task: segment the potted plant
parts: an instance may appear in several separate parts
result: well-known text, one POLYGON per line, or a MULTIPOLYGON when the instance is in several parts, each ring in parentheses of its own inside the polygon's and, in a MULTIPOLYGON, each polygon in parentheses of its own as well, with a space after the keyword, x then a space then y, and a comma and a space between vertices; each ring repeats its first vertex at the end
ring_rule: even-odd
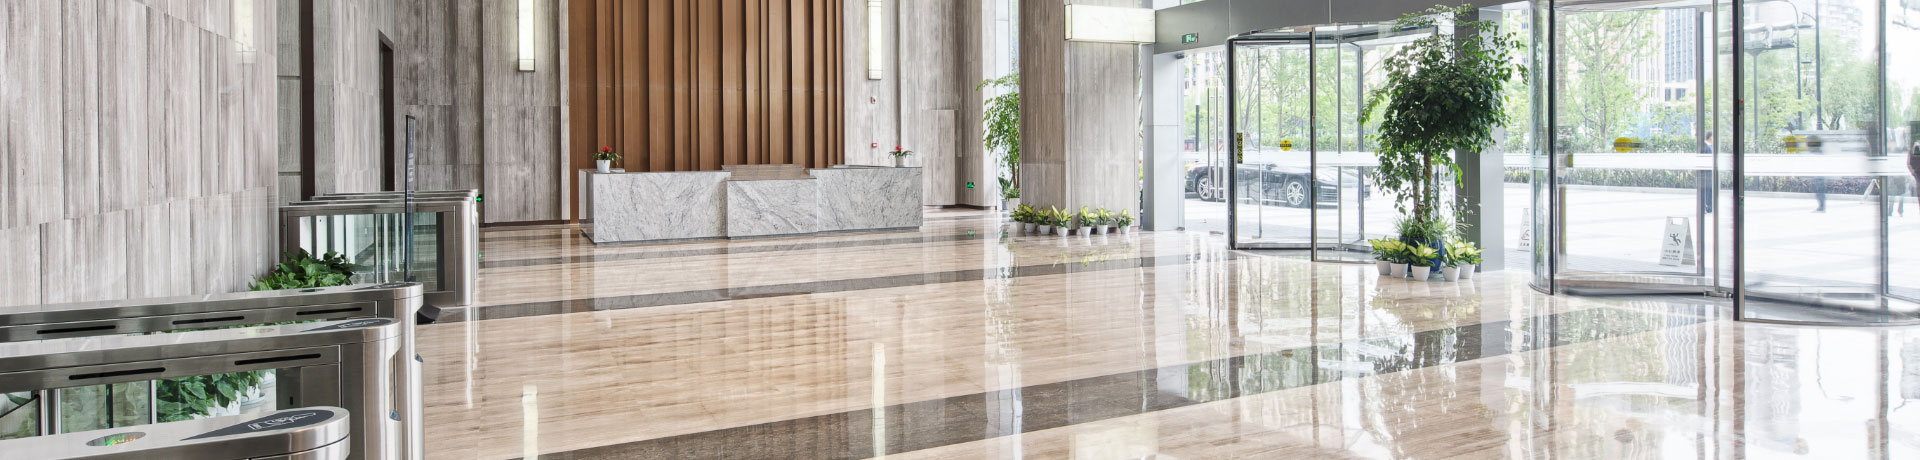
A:
POLYGON ((1443 254, 1441 258, 1442 264, 1440 268, 1440 272, 1443 280, 1451 282, 1460 280, 1460 260, 1454 257, 1453 246, 1449 246, 1444 248, 1443 254))
POLYGON ((1072 234, 1072 227, 1075 215, 1073 212, 1053 207, 1052 209, 1053 223, 1056 234, 1064 237, 1072 234))
POLYGON ((1050 210, 1037 210, 1034 215, 1034 219, 1040 235, 1046 235, 1051 234, 1054 228, 1054 211, 1050 210))
MULTIPOLYGON (((1521 44, 1519 34, 1502 29, 1496 21, 1479 20, 1479 11, 1471 6, 1448 7, 1440 6, 1405 15, 1394 23, 1397 30, 1443 29, 1480 31, 1475 37, 1462 37, 1447 33, 1436 33, 1407 43, 1378 63, 1384 79, 1370 93, 1360 119, 1361 125, 1378 125, 1372 137, 1379 166, 1372 172, 1372 180, 1392 196, 1403 217, 1401 242, 1414 246, 1441 247, 1451 233, 1447 228, 1454 216, 1442 217, 1444 176, 1450 176, 1457 187, 1463 177, 1453 155, 1475 155, 1494 142, 1493 131, 1509 125, 1511 118, 1504 109, 1506 86, 1514 82, 1525 82, 1529 76, 1524 60, 1512 59, 1521 44)), ((1435 256, 1420 260, 1430 268, 1440 262, 1437 249, 1435 256)))
POLYGON ((1134 220, 1129 210, 1123 209, 1119 214, 1114 217, 1113 225, 1123 234, 1130 234, 1132 225, 1134 220))
POLYGON ((1385 276, 1391 273, 1392 258, 1397 250, 1395 247, 1400 245, 1398 241, 1387 238, 1373 239, 1368 241, 1372 250, 1372 255, 1376 260, 1376 266, 1379 274, 1385 276))
POLYGON ((1096 210, 1096 215, 1099 227, 1096 229, 1096 233, 1107 234, 1113 233, 1116 218, 1113 212, 1105 208, 1100 208, 1096 210))
POLYGON ((1411 248, 1410 253, 1412 264, 1410 272, 1414 280, 1424 281, 1429 278, 1435 263, 1439 256, 1439 251, 1424 244, 1416 244, 1411 248))
POLYGON ((894 158, 894 167, 906 167, 905 162, 905 157, 915 153, 909 150, 905 150, 902 146, 896 145, 894 150, 888 152, 888 154, 894 158))
POLYGON ((986 152, 997 152, 1001 175, 998 179, 1002 196, 1009 201, 1008 206, 1017 206, 1020 195, 1020 106, 1019 79, 1017 73, 981 81, 975 87, 976 92, 983 92, 991 86, 1004 92, 983 101, 982 121, 983 145, 986 152))
POLYGON ((611 173, 611 162, 621 159, 621 155, 613 151, 610 146, 602 146, 599 151, 592 153, 596 163, 596 171, 602 174, 611 173))
POLYGON ((1395 240, 1389 247, 1386 256, 1390 264, 1390 277, 1405 279, 1408 276, 1410 271, 1410 263, 1413 259, 1412 248, 1403 242, 1395 240))
POLYGON ((1477 247, 1474 243, 1456 239, 1449 243, 1448 252, 1448 260, 1458 264, 1460 278, 1470 278, 1477 269, 1482 260, 1483 249, 1477 247))
POLYGON ((1077 215, 1078 221, 1077 233, 1081 236, 1086 236, 1090 235, 1098 224, 1096 220, 1096 215, 1085 206, 1083 206, 1077 215))

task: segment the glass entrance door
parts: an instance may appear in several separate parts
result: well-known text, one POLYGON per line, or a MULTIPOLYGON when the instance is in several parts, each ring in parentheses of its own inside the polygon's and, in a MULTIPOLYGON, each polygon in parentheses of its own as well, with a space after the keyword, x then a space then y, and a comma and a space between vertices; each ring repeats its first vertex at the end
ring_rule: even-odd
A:
POLYGON ((1229 234, 1234 249, 1303 249, 1311 246, 1312 228, 1310 208, 1314 200, 1310 192, 1316 185, 1312 173, 1312 43, 1311 28, 1258 34, 1228 40, 1227 51, 1229 100, 1228 129, 1227 205, 1231 224, 1229 234))
POLYGON ((1718 222, 1725 220, 1721 180, 1728 178, 1720 151, 1729 103, 1716 97, 1717 53, 1712 53, 1714 8, 1697 1, 1685 0, 1670 3, 1578 1, 1551 2, 1550 41, 1550 80, 1536 87, 1545 90, 1551 108, 1540 121, 1550 128, 1551 201, 1535 206, 1554 210, 1545 223, 1553 264, 1552 286, 1559 291, 1578 294, 1706 293, 1726 290, 1719 269, 1718 222))
POLYGON ((1229 192, 1233 247, 1248 249, 1310 249, 1313 260, 1363 262, 1371 261, 1367 239, 1389 236, 1396 211, 1390 194, 1378 193, 1369 176, 1378 162, 1365 137, 1370 131, 1360 122, 1369 89, 1385 77, 1375 72, 1381 59, 1400 46, 1431 34, 1431 30, 1397 31, 1383 24, 1308 26, 1243 35, 1228 41, 1230 101, 1229 116, 1230 147, 1229 192))

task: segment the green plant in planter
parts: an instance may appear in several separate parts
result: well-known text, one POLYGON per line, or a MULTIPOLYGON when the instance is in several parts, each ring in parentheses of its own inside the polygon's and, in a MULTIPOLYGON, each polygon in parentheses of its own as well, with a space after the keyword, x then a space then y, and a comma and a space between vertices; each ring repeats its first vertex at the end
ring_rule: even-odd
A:
POLYGON ((985 80, 976 85, 975 91, 981 91, 989 87, 1004 88, 1007 92, 984 101, 983 120, 983 143, 986 150, 1002 152, 998 159, 1003 173, 999 180, 1003 198, 1019 198, 1020 177, 1019 173, 1021 153, 1020 148, 1020 87, 1018 73, 985 80))
POLYGON ((1474 243, 1458 239, 1452 239, 1447 245, 1447 254, 1446 261, 1449 266, 1469 266, 1481 263, 1483 250, 1477 247, 1474 243))
POLYGON ((1070 211, 1063 210, 1056 207, 1051 207, 1051 215, 1050 224, 1060 229, 1066 229, 1072 226, 1075 215, 1070 211))
POLYGON ((1456 7, 1437 6, 1401 17, 1394 26, 1402 30, 1435 28, 1449 23, 1454 27, 1482 31, 1479 36, 1461 37, 1439 33, 1413 41, 1387 56, 1380 65, 1386 77, 1370 94, 1360 123, 1378 123, 1377 133, 1371 136, 1376 143, 1379 167, 1373 171, 1377 184, 1396 197, 1396 207, 1419 223, 1437 220, 1440 206, 1439 180, 1441 171, 1451 172, 1457 184, 1461 175, 1450 154, 1475 154, 1494 142, 1493 131, 1512 122, 1504 109, 1506 85, 1528 79, 1528 69, 1511 58, 1520 45, 1518 34, 1501 31, 1497 22, 1478 20, 1478 10, 1469 4, 1456 7))
POLYGON ((1033 210, 1030 206, 1024 205, 1020 205, 1011 213, 1011 217, 1014 222, 1021 223, 1029 223, 1033 221, 1033 210))
POLYGON ((1134 219, 1129 210, 1124 209, 1113 218, 1113 225, 1117 228, 1127 228, 1132 226, 1134 219))
POLYGON ((1375 259, 1392 263, 1407 263, 1405 255, 1407 247, 1405 243, 1391 238, 1382 238, 1368 241, 1372 249, 1372 254, 1375 259))
POLYGON ((1437 267, 1430 264, 1436 261, 1440 254, 1439 251, 1424 244, 1416 244, 1407 252, 1410 259, 1409 263, 1416 266, 1437 267))
POLYGON ((296 289, 344 285, 350 283, 355 267, 340 254, 330 251, 318 259, 303 249, 297 249, 282 255, 286 259, 254 282, 249 284, 249 288, 256 291, 265 290, 296 289))
POLYGON ((610 146, 602 146, 599 151, 593 153, 592 156, 594 160, 613 161, 618 161, 623 158, 621 154, 614 152, 610 146))

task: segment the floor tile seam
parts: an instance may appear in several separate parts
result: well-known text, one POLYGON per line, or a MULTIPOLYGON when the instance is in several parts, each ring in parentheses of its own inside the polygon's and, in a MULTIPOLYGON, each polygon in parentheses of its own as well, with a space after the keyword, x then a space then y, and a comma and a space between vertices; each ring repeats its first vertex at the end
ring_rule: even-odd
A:
MULTIPOLYGON (((776 295, 749 295, 745 299, 859 291, 997 280, 1006 278, 986 276, 988 269, 965 269, 936 272, 888 275, 873 277, 787 283, 656 293, 512 303, 451 308, 445 312, 452 314, 442 322, 465 322, 468 314, 476 309, 547 305, 559 303, 605 301, 651 296, 698 295, 724 291, 728 293, 762 291, 775 291, 776 295), (897 285, 831 290, 798 291, 793 288, 826 283, 849 283, 892 279, 925 278, 931 276, 961 279, 903 283, 897 285)), ((1158 267, 1163 265, 1158 259, 1180 259, 1181 254, 1171 254, 1108 260, 1101 263, 1117 265, 1121 262, 1135 261, 1134 266, 1119 266, 1089 270, 1074 270, 1075 266, 1085 267, 1086 265, 1071 263, 1031 264, 1012 267, 1015 271, 1060 270, 1048 273, 1014 274, 1013 279, 1061 274, 1084 273, 1158 267), (1143 265, 1143 261, 1155 261, 1150 265, 1143 265)), ((574 313, 724 302, 743 299, 734 293, 736 298, 727 298, 663 304, 640 307, 626 307, 563 313, 574 313)), ((1189 257, 1171 265, 1184 265, 1192 262, 1189 257)), ((1236 258, 1225 258, 1220 262, 1234 262, 1236 258)))

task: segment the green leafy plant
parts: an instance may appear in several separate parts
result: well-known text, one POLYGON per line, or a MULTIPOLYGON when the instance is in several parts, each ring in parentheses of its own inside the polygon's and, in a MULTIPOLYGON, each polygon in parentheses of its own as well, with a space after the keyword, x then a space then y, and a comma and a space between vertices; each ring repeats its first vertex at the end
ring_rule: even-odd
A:
POLYGON ((1077 215, 1079 226, 1084 227, 1096 227, 1100 225, 1096 211, 1092 211, 1089 207, 1083 206, 1080 210, 1077 215))
POLYGON ((1494 144, 1493 131, 1512 122, 1504 107, 1507 84, 1528 79, 1528 69, 1511 57, 1521 45, 1517 33, 1501 31, 1497 22, 1478 20, 1478 10, 1470 5, 1455 7, 1437 6, 1401 17, 1394 25, 1401 30, 1436 29, 1449 22, 1454 28, 1484 31, 1480 36, 1464 37, 1438 33, 1414 41, 1387 56, 1380 65, 1385 75, 1384 83, 1371 92, 1360 120, 1364 124, 1378 121, 1376 141, 1379 166, 1374 172, 1376 183, 1396 197, 1396 207, 1419 223, 1435 220, 1440 206, 1439 172, 1450 171, 1457 184, 1462 174, 1449 154, 1477 154, 1483 147, 1494 144))
POLYGON ((602 146, 599 151, 593 153, 592 155, 594 160, 617 161, 624 157, 620 154, 614 152, 610 146, 602 146))
POLYGON ((1424 244, 1415 244, 1408 253, 1411 260, 1409 263, 1416 266, 1427 266, 1432 267, 1431 263, 1440 255, 1439 251, 1424 244))
POLYGON ((1391 263, 1408 263, 1409 259, 1407 245, 1401 241, 1389 238, 1383 238, 1379 239, 1369 240, 1372 250, 1373 256, 1378 260, 1387 261, 1391 263))
POLYGON ((987 99, 984 103, 983 117, 984 147, 990 151, 1000 152, 999 161, 1003 171, 999 180, 1003 198, 1019 198, 1020 134, 1020 109, 1019 76, 1017 73, 982 81, 974 88, 978 92, 990 87, 1007 89, 1006 93, 987 99))
POLYGON ((1073 212, 1060 209, 1056 207, 1051 207, 1050 220, 1050 224, 1061 229, 1066 229, 1071 227, 1075 216, 1073 212))
POLYGON ((897 159, 902 159, 914 153, 913 151, 904 149, 902 146, 896 145, 892 151, 886 152, 890 155, 897 159))
POLYGON ((1476 265, 1481 263, 1483 251, 1471 242, 1458 239, 1452 239, 1447 244, 1447 251, 1445 263, 1449 266, 1456 267, 1466 265, 1476 265))
POLYGON ((250 289, 256 291, 266 290, 297 289, 343 285, 349 284, 354 273, 354 266, 341 255, 331 251, 316 259, 303 248, 282 255, 285 259, 266 274, 249 284, 250 289))
POLYGON ((1117 228, 1124 228, 1131 227, 1134 221, 1134 217, 1131 215, 1129 210, 1124 209, 1114 216, 1112 225, 1113 225, 1117 228))
POLYGON ((251 371, 158 380, 156 387, 157 412, 161 422, 181 421, 211 415, 212 408, 229 406, 238 401, 249 391, 260 386, 267 371, 251 371))

